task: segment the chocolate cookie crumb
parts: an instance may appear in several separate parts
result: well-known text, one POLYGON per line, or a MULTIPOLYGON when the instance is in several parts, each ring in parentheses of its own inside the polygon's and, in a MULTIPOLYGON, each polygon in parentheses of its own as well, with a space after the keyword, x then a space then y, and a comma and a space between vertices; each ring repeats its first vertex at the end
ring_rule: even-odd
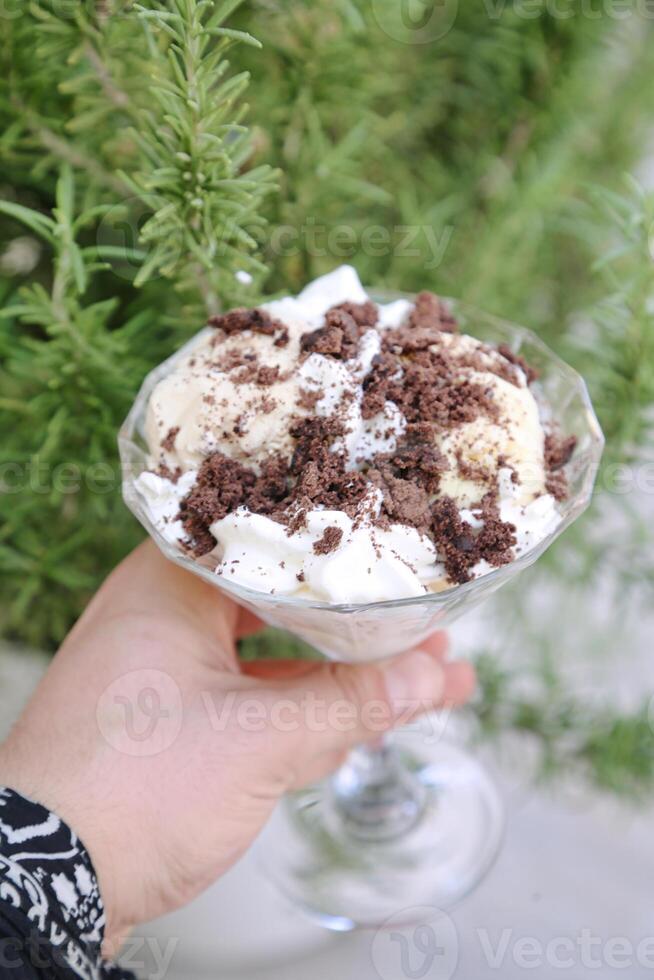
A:
POLYGON ((546 467, 550 471, 557 471, 567 464, 571 458, 577 445, 577 439, 574 435, 566 437, 560 435, 556 433, 548 433, 545 438, 544 454, 546 467))
POLYGON ((161 448, 168 452, 172 452, 174 449, 175 441, 176 437, 180 430, 179 426, 169 428, 165 438, 161 442, 161 448))
POLYGON ((524 357, 514 352, 506 343, 498 345, 497 350, 503 357, 511 363, 522 369, 526 377, 528 386, 539 377, 539 372, 526 361, 524 357))
POLYGON ((333 307, 326 313, 324 326, 303 335, 301 339, 301 350, 307 353, 316 353, 341 359, 347 360, 356 356, 358 349, 358 344, 362 329, 353 316, 343 308, 346 304, 341 307, 333 307))
POLYGON ((336 311, 341 311, 348 314, 355 322, 359 327, 370 328, 374 327, 377 323, 379 318, 379 311, 377 305, 371 301, 367 301, 363 303, 345 302, 334 306, 327 312, 336 311))
POLYGON ((274 347, 282 348, 287 346, 289 342, 289 332, 287 327, 280 323, 280 329, 278 334, 276 338, 273 343, 274 347))
POLYGON ((309 353, 316 353, 328 356, 332 355, 340 357, 343 341, 343 333, 338 327, 334 326, 330 327, 325 326, 302 335, 300 346, 302 351, 309 353))
POLYGON ((544 456, 546 471, 545 489, 560 503, 568 497, 568 480, 563 468, 571 459, 577 444, 577 439, 574 435, 566 437, 552 431, 545 436, 544 456))
POLYGON ((490 491, 483 499, 478 509, 483 523, 482 529, 476 530, 462 519, 454 501, 449 497, 440 498, 432 505, 432 534, 440 555, 443 559, 446 571, 451 581, 460 584, 470 580, 472 568, 481 560, 485 560, 494 567, 509 563, 513 558, 512 548, 516 545, 515 526, 500 520, 496 493, 490 491))
POLYGON ((250 330, 256 333, 272 336, 280 328, 285 329, 278 321, 274 321, 267 312, 258 308, 253 309, 237 308, 226 313, 212 316, 207 321, 208 325, 221 330, 228 335, 250 330))
POLYGON ((179 516, 186 531, 194 544, 196 554, 201 555, 213 549, 215 542, 209 531, 210 524, 221 519, 245 502, 249 490, 254 486, 256 479, 255 475, 241 464, 221 453, 214 453, 201 464, 195 484, 187 496, 181 501, 179 516))
MULTIPOLYGON (((306 522, 307 514, 306 509, 301 507, 295 510, 292 515, 286 519, 287 529, 286 533, 289 536, 306 528, 306 522)), ((281 515, 280 520, 284 522, 283 518, 281 515)))
POLYGON ((175 484, 177 483, 182 474, 182 469, 178 466, 172 471, 165 463, 161 463, 156 471, 159 476, 170 481, 175 484))
POLYGON ((392 522, 404 524, 424 530, 428 530, 430 522, 429 495, 424 489, 410 480, 400 478, 393 475, 390 466, 386 465, 380 470, 370 470, 367 477, 381 489, 384 497, 383 504, 384 512, 392 522))
POLYGON ((417 427, 409 426, 403 438, 399 440, 395 452, 388 457, 396 475, 412 481, 433 495, 438 492, 442 475, 449 469, 449 463, 446 456, 430 441, 431 433, 431 428, 427 426, 429 434, 425 439, 424 432, 421 436, 415 431, 417 427))
POLYGON ((482 499, 479 510, 484 523, 476 539, 476 543, 479 560, 485 560, 495 568, 511 562, 514 556, 512 550, 517 542, 515 525, 501 520, 499 508, 497 490, 491 490, 482 499))
POLYGON ((343 530, 335 526, 329 526, 325 528, 322 537, 313 543, 313 550, 316 555, 325 555, 331 553, 339 547, 343 536, 343 530))
POLYGON ((257 385, 264 386, 268 386, 273 384, 279 380, 280 374, 280 369, 278 365, 273 366, 263 366, 259 367, 256 373, 255 382, 257 385))
POLYGON ((383 410, 387 399, 387 394, 393 378, 402 370, 398 357, 387 351, 376 355, 373 359, 371 369, 363 382, 362 417, 366 419, 370 419, 383 410))
POLYGON ((559 471, 557 472, 550 472, 546 477, 545 486, 546 492, 552 495, 557 502, 562 502, 567 498, 569 490, 567 477, 564 472, 559 471))
POLYGON ((256 365, 257 359, 257 355, 252 351, 240 351, 232 349, 221 353, 220 360, 215 363, 216 367, 225 372, 231 371, 237 368, 249 365, 256 365))
POLYGON ((423 291, 416 296, 414 306, 408 317, 408 323, 410 327, 422 327, 435 328, 442 332, 451 333, 459 332, 456 320, 449 311, 443 301, 433 292, 423 291))
POLYGON ((321 389, 313 390, 305 389, 301 389, 298 396, 297 403, 299 406, 309 412, 314 411, 317 404, 324 396, 325 392, 321 389))

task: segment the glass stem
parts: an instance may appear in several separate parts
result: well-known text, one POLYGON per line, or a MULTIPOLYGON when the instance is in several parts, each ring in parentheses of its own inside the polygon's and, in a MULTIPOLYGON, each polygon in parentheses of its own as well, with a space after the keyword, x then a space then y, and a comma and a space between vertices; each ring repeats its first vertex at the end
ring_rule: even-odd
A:
POLYGON ((396 748, 382 739, 376 746, 361 745, 352 750, 344 764, 331 779, 332 800, 336 813, 347 833, 363 840, 387 840, 405 833, 416 824, 424 810, 427 792, 418 777, 407 768, 396 748))

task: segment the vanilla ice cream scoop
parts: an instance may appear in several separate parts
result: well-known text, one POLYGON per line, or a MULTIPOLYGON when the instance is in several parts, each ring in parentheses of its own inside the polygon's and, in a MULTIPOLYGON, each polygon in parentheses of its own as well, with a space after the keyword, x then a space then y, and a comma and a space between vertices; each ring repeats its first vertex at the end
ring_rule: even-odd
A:
MULTIPOLYGON (((194 350, 176 370, 157 385, 149 402, 146 423, 146 436, 154 464, 162 463, 172 471, 194 469, 212 452, 220 451, 256 467, 273 452, 292 454, 294 444, 288 428, 294 418, 314 413, 327 415, 345 398, 349 398, 352 431, 348 434, 352 452, 356 453, 359 440, 370 444, 371 453, 378 446, 371 434, 376 426, 370 422, 364 424, 356 410, 360 397, 360 382, 380 348, 377 331, 370 331, 352 365, 315 354, 301 360, 301 337, 319 327, 327 308, 344 301, 365 302, 367 298, 353 269, 347 266, 307 287, 296 299, 286 298, 261 307, 277 325, 269 335, 248 330, 223 336, 219 329, 201 333, 194 350), (321 392, 322 398, 314 403, 311 396, 321 392), (274 379, 261 385, 261 377, 274 379)), ((399 424, 391 410, 391 424, 399 424)), ((391 446, 387 438, 384 448, 391 446)))
POLYGON ((559 468, 564 451, 543 423, 529 367, 509 350, 460 333, 446 305, 431 293, 382 305, 371 302, 352 267, 344 266, 308 285, 298 296, 276 300, 254 310, 238 310, 213 318, 182 361, 153 389, 145 421, 151 468, 137 482, 153 521, 182 548, 214 558, 217 573, 251 589, 286 595, 303 595, 330 602, 374 602, 423 594, 469 580, 508 562, 551 532, 559 518, 556 496, 565 492, 561 473, 552 481, 551 462, 559 468))

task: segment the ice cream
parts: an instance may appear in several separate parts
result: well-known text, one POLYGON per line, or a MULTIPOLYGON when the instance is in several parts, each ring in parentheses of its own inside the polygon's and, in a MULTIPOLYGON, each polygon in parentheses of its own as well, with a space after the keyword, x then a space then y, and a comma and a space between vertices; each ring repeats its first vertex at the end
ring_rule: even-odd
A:
POLYGON ((313 282, 295 298, 287 297, 251 310, 235 310, 211 319, 188 353, 152 391, 145 425, 150 467, 136 482, 151 520, 168 540, 197 556, 211 556, 216 573, 250 589, 280 595, 296 595, 337 603, 374 602, 415 596, 455 586, 509 562, 547 536, 561 520, 557 501, 565 495, 564 467, 575 443, 548 430, 531 386, 535 374, 508 347, 488 345, 460 332, 446 305, 430 292, 380 306, 369 299, 352 267, 345 266, 313 282))

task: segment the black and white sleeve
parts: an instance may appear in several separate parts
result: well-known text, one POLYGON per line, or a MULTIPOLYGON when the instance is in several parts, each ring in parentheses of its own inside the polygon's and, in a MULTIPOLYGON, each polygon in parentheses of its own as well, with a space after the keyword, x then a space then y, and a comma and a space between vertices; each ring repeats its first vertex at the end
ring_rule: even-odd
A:
POLYGON ((0 788, 0 977, 15 980, 71 980, 79 977, 90 980, 133 980, 133 974, 101 959, 105 916, 96 876, 89 855, 75 834, 55 813, 8 788, 0 788))

